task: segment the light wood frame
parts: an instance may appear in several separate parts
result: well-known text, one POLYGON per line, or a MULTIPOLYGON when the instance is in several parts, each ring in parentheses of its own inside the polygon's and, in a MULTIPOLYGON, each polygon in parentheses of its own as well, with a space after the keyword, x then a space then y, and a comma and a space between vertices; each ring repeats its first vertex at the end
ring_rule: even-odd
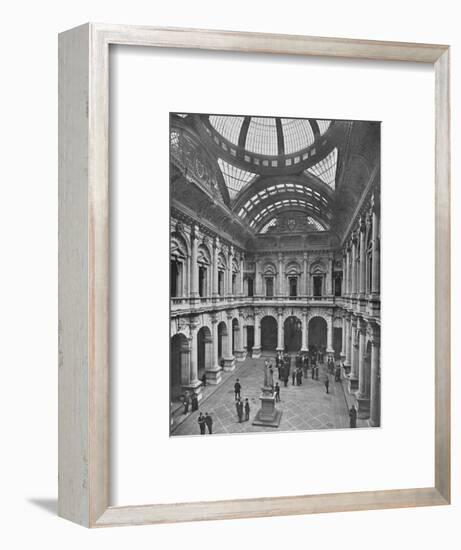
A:
POLYGON ((60 34, 59 39, 59 515, 88 527, 126 525, 301 514, 388 508, 441 505, 450 503, 450 119, 449 94, 449 46, 437 45, 219 31, 96 24, 86 24, 60 34), (435 71, 435 342, 435 485, 431 487, 346 493, 122 507, 109 506, 109 453, 109 179, 108 131, 109 123, 109 44, 206 49, 239 52, 418 62, 433 64, 435 71))

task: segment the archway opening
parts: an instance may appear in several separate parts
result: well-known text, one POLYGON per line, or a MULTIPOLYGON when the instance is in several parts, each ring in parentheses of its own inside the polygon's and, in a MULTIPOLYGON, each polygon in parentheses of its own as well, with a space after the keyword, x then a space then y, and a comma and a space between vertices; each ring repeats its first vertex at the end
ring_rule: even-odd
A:
POLYGON ((284 327, 284 335, 285 349, 289 352, 298 351, 301 349, 302 339, 302 326, 301 322, 299 318, 295 316, 290 316, 285 320, 284 327))
POLYGON ((197 359, 198 379, 200 380, 207 369, 211 369, 212 353, 212 341, 211 332, 208 327, 201 327, 197 334, 197 359))
POLYGON ((266 316, 261 319, 261 347, 263 351, 275 351, 277 346, 277 322, 275 318, 271 316, 266 316))
POLYGON ((327 323, 325 319, 321 317, 314 317, 309 321, 308 328, 308 344, 309 348, 315 350, 326 349, 327 343, 327 323))
POLYGON ((179 399, 182 393, 182 386, 189 384, 189 348, 188 341, 185 335, 181 334, 176 334, 170 338, 170 397, 171 401, 175 401, 179 399))
POLYGON ((228 332, 226 323, 222 321, 218 325, 218 356, 220 363, 227 349, 227 344, 228 332))

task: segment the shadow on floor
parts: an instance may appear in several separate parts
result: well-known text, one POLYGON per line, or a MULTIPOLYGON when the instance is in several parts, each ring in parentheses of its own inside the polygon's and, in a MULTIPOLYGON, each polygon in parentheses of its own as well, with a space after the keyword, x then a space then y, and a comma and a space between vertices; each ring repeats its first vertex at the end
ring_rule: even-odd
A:
POLYGON ((27 500, 31 504, 40 508, 53 515, 57 515, 58 511, 58 500, 55 498, 31 498, 27 500))

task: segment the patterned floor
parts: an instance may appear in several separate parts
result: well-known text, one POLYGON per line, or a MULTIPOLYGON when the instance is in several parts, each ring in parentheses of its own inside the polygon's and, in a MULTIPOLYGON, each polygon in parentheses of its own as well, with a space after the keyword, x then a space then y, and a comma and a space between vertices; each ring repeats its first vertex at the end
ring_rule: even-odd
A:
MULTIPOLYGON (((326 375, 326 368, 321 367, 318 381, 305 377, 301 386, 293 386, 290 380, 286 389, 280 380, 281 392, 281 401, 276 405, 282 412, 281 422, 278 428, 253 426, 252 421, 260 406, 261 387, 263 380, 264 357, 259 359, 247 359, 241 363, 237 363, 237 368, 217 387, 207 387, 198 411, 185 416, 179 411, 171 435, 195 435, 200 433, 197 419, 200 411, 211 415, 213 419, 213 433, 228 433, 289 431, 349 428, 348 410, 343 388, 341 382, 334 382, 334 377, 330 376, 329 395, 325 390, 324 380, 326 375), (238 377, 242 386, 242 398, 248 397, 251 409, 249 421, 238 423, 234 398, 234 383, 238 377)), ((278 374, 275 370, 275 382, 278 374)))

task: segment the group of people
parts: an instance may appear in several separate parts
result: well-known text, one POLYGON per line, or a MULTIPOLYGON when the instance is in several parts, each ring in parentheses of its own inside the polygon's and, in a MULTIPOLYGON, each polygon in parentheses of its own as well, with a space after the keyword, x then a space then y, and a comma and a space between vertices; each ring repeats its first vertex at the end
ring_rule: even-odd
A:
POLYGON ((192 412, 194 412, 198 410, 198 399, 196 394, 192 392, 192 396, 187 390, 186 392, 183 401, 184 411, 184 415, 188 414, 190 408, 192 412))
POLYGON ((206 434, 206 428, 208 429, 208 433, 212 435, 212 428, 213 420, 211 416, 206 412, 204 416, 201 411, 198 418, 198 422, 201 436, 206 434))
MULTIPOLYGON (((286 388, 291 374, 292 384, 297 386, 302 385, 303 379, 308 377, 309 369, 313 380, 319 380, 319 365, 325 359, 325 351, 319 348, 315 348, 306 353, 299 353, 293 358, 285 352, 278 352, 275 361, 275 365, 278 372, 278 380, 282 380, 286 388)), ((237 377, 234 387, 234 397, 238 423, 249 421, 251 408, 249 398, 242 399, 242 385, 237 377)), ((274 382, 274 370, 271 362, 266 358, 264 366, 264 386, 271 389, 276 401, 280 403, 280 386, 278 382, 274 382)), ((326 363, 326 371, 324 381, 325 391, 329 395, 330 375, 334 375, 336 381, 341 381, 341 365, 335 363, 333 357, 328 356, 326 363)), ((200 434, 212 433, 213 420, 210 414, 200 412, 197 420, 200 430, 200 434)), ((198 399, 194 392, 191 396, 187 391, 184 400, 184 414, 188 413, 190 408, 192 412, 198 411, 198 399)), ((356 428, 357 418, 357 410, 353 405, 349 411, 350 428, 356 428)), ((206 387, 206 377, 201 383, 206 387)))

